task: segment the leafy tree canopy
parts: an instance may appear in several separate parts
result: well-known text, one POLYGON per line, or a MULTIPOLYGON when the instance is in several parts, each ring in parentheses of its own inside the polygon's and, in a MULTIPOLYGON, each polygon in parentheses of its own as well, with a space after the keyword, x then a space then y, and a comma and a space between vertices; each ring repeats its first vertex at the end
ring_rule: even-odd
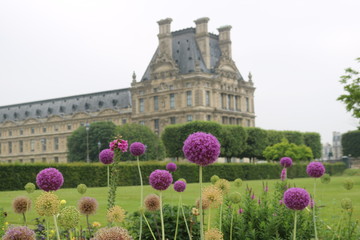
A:
POLYGON ((304 145, 297 145, 293 143, 289 143, 287 139, 283 139, 281 143, 276 144, 272 146, 268 146, 263 152, 264 157, 269 160, 275 160, 279 161, 282 157, 289 157, 293 159, 294 161, 305 160, 309 160, 313 159, 312 149, 304 145))

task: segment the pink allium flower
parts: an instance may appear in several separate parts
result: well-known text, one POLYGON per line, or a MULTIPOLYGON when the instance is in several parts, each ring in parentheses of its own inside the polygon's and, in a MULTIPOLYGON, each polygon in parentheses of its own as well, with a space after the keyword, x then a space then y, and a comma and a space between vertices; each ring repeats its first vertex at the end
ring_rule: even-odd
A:
POLYGON ((281 180, 284 181, 286 180, 287 176, 287 169, 285 168, 283 168, 281 172, 281 180))
POLYGON ((283 199, 286 206, 291 209, 296 210, 302 210, 309 205, 310 200, 310 196, 308 192, 304 189, 300 188, 289 188, 284 194, 284 195, 283 199))
POLYGON ((280 206, 281 205, 285 204, 284 203, 282 199, 280 200, 279 201, 280 206))
POLYGON ((284 157, 280 159, 280 163, 283 167, 288 168, 286 167, 291 167, 293 163, 292 159, 289 157, 284 157))
POLYGON ((99 155, 99 160, 104 164, 109 164, 113 163, 114 153, 111 149, 105 149, 101 151, 99 155))
POLYGON ((175 163, 171 162, 166 165, 166 169, 170 172, 175 172, 177 168, 177 165, 175 163))
POLYGON ((242 214, 244 211, 241 207, 238 211, 238 214, 242 214))
POLYGON ((255 199, 255 195, 253 194, 252 193, 251 199, 254 200, 255 199))
POLYGON ((121 152, 127 152, 128 146, 128 141, 126 140, 121 139, 117 139, 113 141, 109 144, 110 149, 114 151, 116 149, 120 149, 121 152))
POLYGON ((216 137, 213 136, 213 135, 202 132, 197 132, 188 136, 184 143, 183 150, 185 156, 189 161, 197 164, 202 166, 206 166, 215 162, 220 154, 220 144, 216 137))
POLYGON ((168 171, 164 170, 156 170, 152 172, 149 177, 149 182, 152 187, 157 190, 161 190, 159 191, 165 190, 171 185, 173 180, 172 176, 168 171))
POLYGON ((25 226, 19 226, 17 227, 13 227, 9 228, 5 234, 2 239, 5 240, 14 240, 18 239, 25 240, 33 240, 37 239, 35 238, 36 236, 34 231, 25 226))
POLYGON ((177 181, 173 184, 175 185, 173 186, 175 191, 178 192, 184 192, 184 191, 186 188, 186 183, 183 181, 179 181, 181 180, 177 181))
POLYGON ((146 150, 146 147, 143 143, 139 142, 135 142, 130 145, 130 153, 135 156, 139 156, 144 154, 146 150))
POLYGON ((36 183, 40 189, 41 189, 48 192, 49 191, 55 191, 59 189, 63 184, 64 180, 63 176, 61 173, 61 172, 54 168, 47 168, 39 172, 36 178, 36 183))
POLYGON ((307 170, 306 168, 307 174, 311 177, 318 178, 322 176, 325 172, 325 168, 322 163, 318 162, 312 162, 307 165, 307 170))

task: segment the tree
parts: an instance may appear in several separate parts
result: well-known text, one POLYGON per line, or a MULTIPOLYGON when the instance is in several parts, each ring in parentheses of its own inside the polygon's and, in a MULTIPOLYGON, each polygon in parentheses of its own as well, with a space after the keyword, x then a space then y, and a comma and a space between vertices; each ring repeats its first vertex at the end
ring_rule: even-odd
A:
POLYGON ((293 143, 297 145, 301 145, 304 144, 304 138, 302 133, 297 131, 283 131, 283 133, 285 137, 289 142, 289 143, 293 143))
POLYGON ((267 131, 259 128, 251 127, 247 127, 249 128, 245 128, 248 137, 247 138, 246 146, 245 151, 241 153, 240 157, 247 157, 251 159, 254 158, 262 158, 263 156, 262 154, 264 150, 268 145, 267 131))
POLYGON ((283 132, 282 131, 270 130, 265 130, 267 131, 268 141, 269 146, 271 146, 275 144, 280 143, 285 136, 283 132))
POLYGON ((341 142, 343 150, 343 154, 347 156, 351 155, 353 157, 360 157, 360 130, 355 130, 357 131, 350 131, 342 135, 341 142))
MULTIPOLYGON (((348 112, 352 112, 352 116, 356 118, 360 119, 360 72, 355 70, 351 68, 347 68, 346 70, 345 68, 345 75, 341 76, 341 78, 340 83, 344 84, 344 89, 346 93, 341 95, 337 98, 338 101, 342 101, 346 105, 346 109, 348 112)), ((360 58, 357 58, 356 61, 360 62, 360 58)))
POLYGON ((272 146, 268 146, 263 152, 263 155, 267 158, 265 159, 278 161, 283 157, 289 157, 293 159, 294 161, 305 160, 310 160, 313 158, 312 149, 304 145, 297 145, 293 143, 289 143, 289 141, 283 138, 282 142, 276 144, 272 146))
POLYGON ((321 156, 322 147, 321 142, 321 137, 319 133, 311 132, 306 132, 308 133, 303 133, 304 141, 305 145, 311 148, 314 158, 320 158, 321 156))
POLYGON ((87 133, 86 128, 83 126, 80 127, 71 134, 68 138, 67 144, 68 150, 68 158, 69 162, 86 162, 87 154, 87 143, 89 148, 89 157, 91 162, 99 162, 98 155, 100 151, 109 147, 109 142, 115 138, 116 132, 115 134, 116 125, 111 122, 95 122, 90 124, 89 129, 87 133), (88 134, 88 144, 87 141, 87 134, 88 134), (100 143, 100 147, 99 149, 98 143, 100 143))
MULTIPOLYGON (((145 154, 139 157, 139 160, 143 161, 154 160, 163 160, 165 157, 165 149, 164 145, 160 139, 149 127, 143 125, 132 123, 134 124, 126 124, 116 127, 116 134, 122 136, 122 140, 123 139, 128 141, 129 147, 134 142, 140 142, 146 145, 146 150, 145 154)), ((136 157, 132 156, 129 151, 121 154, 121 160, 129 161, 130 160, 136 160, 136 157)))
POLYGON ((238 157, 242 154, 241 153, 245 151, 246 147, 247 134, 244 128, 240 126, 228 125, 223 125, 222 127, 221 148, 221 152, 222 156, 228 158, 234 157, 238 157))

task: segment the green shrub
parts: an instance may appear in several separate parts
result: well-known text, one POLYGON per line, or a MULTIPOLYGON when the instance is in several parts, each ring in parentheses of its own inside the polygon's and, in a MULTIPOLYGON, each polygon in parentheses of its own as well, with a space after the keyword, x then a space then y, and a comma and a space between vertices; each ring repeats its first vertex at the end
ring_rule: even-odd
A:
MULTIPOLYGON (((89 187, 102 187, 107 186, 107 166, 99 163, 94 164, 78 163, 72 163, 70 164, 0 164, 0 191, 13 190, 22 190, 24 185, 29 182, 35 183, 38 172, 45 168, 54 167, 58 169, 64 176, 64 183, 63 188, 76 188, 78 184, 85 183, 89 187)), ((209 180, 213 175, 217 175, 222 178, 232 181, 238 178, 244 180, 267 179, 276 179, 280 177, 281 168, 280 164, 270 163, 260 164, 238 163, 217 163, 205 167, 203 174, 203 179, 209 180)), ((135 162, 122 162, 119 166, 120 173, 119 176, 119 186, 125 186, 140 185, 138 174, 137 166, 135 162)), ((199 167, 191 163, 178 163, 178 169, 173 174, 173 179, 185 178, 188 183, 198 182, 198 177, 199 167)), ((145 184, 147 184, 147 180, 152 171, 159 169, 165 169, 166 162, 143 162, 141 166, 142 174, 145 184)), ((306 170, 306 164, 294 164, 288 171, 288 178, 307 177, 306 170)), ((344 163, 329 164, 325 163, 326 171, 329 175, 341 174, 345 169, 344 163)))
POLYGON ((343 150, 343 154, 347 156, 351 155, 353 157, 360 157, 360 130, 356 130, 358 131, 351 131, 343 134, 342 137, 341 142, 343 150))
POLYGON ((343 173, 344 176, 360 176, 360 169, 352 169, 348 168, 350 169, 346 169, 343 173))

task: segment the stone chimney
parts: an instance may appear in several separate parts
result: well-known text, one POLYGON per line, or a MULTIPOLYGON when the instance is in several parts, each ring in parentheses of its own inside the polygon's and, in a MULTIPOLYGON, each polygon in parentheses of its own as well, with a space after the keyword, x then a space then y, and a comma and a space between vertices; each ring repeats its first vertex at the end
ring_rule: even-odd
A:
POLYGON ((209 70, 211 68, 210 63, 210 42, 208 30, 208 24, 209 18, 205 17, 198 19, 194 21, 196 25, 196 40, 199 47, 206 66, 209 70))
POLYGON ((167 18, 157 22, 159 25, 159 32, 158 36, 159 42, 159 46, 160 54, 163 55, 167 56, 171 58, 172 58, 172 44, 171 25, 172 20, 171 18, 167 18))
POLYGON ((229 26, 225 26, 218 28, 219 34, 219 45, 223 57, 232 59, 232 53, 231 44, 230 31, 232 27, 228 25, 229 26))

